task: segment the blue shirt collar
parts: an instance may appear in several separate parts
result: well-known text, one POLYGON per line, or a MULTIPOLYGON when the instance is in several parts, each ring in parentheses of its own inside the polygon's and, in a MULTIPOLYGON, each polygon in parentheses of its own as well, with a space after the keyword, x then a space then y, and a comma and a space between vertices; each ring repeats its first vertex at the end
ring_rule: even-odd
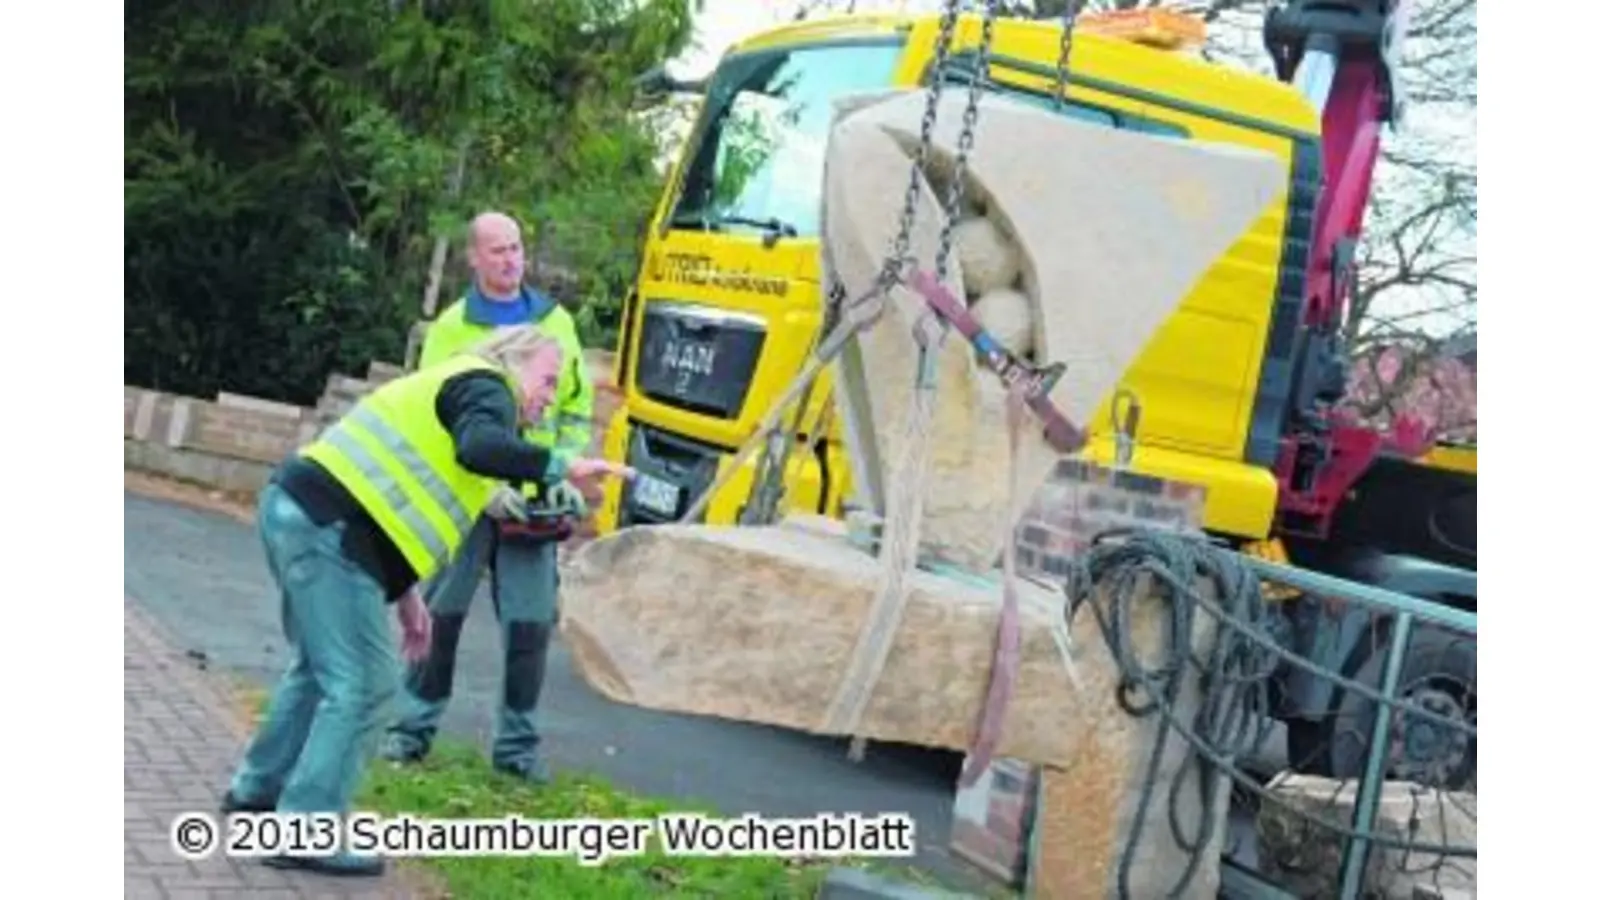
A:
POLYGON ((526 286, 521 287, 517 298, 508 302, 488 299, 480 291, 474 283, 468 290, 465 299, 464 319, 472 324, 491 327, 504 327, 540 321, 554 307, 554 302, 540 292, 526 286))

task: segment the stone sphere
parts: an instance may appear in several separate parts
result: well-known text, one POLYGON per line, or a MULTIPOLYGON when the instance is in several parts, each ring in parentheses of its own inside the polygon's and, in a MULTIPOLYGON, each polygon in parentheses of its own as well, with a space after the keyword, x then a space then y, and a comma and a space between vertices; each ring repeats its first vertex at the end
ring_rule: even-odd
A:
POLYGON ((972 306, 973 316, 992 336, 1015 355, 1022 357, 1032 353, 1034 349, 1034 317, 1029 298, 1022 292, 1010 287, 1002 287, 983 294, 972 306))
POLYGON ((1020 272, 1021 260, 1019 251, 1013 240, 988 217, 966 219, 958 223, 953 231, 954 248, 965 280, 964 287, 969 297, 982 297, 993 291, 1014 286, 1020 272))

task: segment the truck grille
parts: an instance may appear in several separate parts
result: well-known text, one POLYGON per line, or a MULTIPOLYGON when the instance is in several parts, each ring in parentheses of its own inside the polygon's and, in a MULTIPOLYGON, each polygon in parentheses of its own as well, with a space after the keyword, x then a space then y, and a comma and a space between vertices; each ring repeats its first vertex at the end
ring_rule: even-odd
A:
POLYGON ((633 421, 631 427, 626 463, 637 471, 637 476, 624 484, 618 516, 619 527, 641 524, 654 524, 676 521, 699 494, 709 488, 716 475, 720 450, 681 438, 633 421))
POLYGON ((748 392, 767 334, 760 318, 690 304, 655 302, 645 308, 635 380, 638 389, 650 399, 690 411, 725 419, 738 418, 748 392))

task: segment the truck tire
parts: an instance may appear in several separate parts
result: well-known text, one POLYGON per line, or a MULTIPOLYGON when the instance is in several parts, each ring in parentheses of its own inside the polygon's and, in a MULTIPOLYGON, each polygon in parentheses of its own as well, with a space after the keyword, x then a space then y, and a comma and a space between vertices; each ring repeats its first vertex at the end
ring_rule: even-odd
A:
MULTIPOLYGON (((1431 626, 1419 625, 1414 631, 1408 656, 1402 668, 1398 696, 1464 725, 1476 728, 1476 640, 1431 626)), ((1351 690, 1337 690, 1329 714, 1317 720, 1300 720, 1289 723, 1288 746, 1290 767, 1304 773, 1339 779, 1358 779, 1364 770, 1367 747, 1378 703, 1351 690)), ((1416 716, 1399 715, 1393 721, 1386 778, 1457 790, 1476 790, 1476 737, 1416 716)), ((1376 689, 1380 685, 1388 642, 1357 663, 1352 679, 1376 689)))

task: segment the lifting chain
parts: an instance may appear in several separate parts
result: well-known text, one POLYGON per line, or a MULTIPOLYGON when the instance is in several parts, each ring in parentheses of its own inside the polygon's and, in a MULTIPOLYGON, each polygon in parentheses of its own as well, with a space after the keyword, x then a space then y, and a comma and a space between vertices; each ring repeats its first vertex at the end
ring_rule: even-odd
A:
POLYGON ((918 144, 915 150, 904 193, 897 234, 875 288, 881 292, 901 280, 905 266, 910 263, 910 238, 920 194, 923 169, 926 163, 938 114, 938 106, 948 78, 947 71, 949 52, 958 18, 958 0, 945 0, 934 50, 934 57, 930 74, 927 99, 922 117, 918 144))
POLYGON ((994 22, 998 4, 997 0, 988 0, 983 11, 982 28, 973 78, 970 84, 957 146, 957 153, 945 203, 947 214, 940 236, 936 265, 936 277, 942 282, 947 275, 948 257, 953 241, 953 227, 960 213, 965 191, 965 173, 970 152, 975 139, 979 98, 987 83, 994 22))
MULTIPOLYGON (((957 151, 943 202, 946 214, 939 236, 935 260, 936 279, 942 284, 947 277, 949 256, 953 246, 953 230, 961 211, 964 196, 967 164, 975 138, 979 99, 987 86, 990 54, 998 0, 986 0, 983 10, 980 39, 957 142, 957 151)), ((919 177, 926 162, 939 102, 939 86, 947 79, 948 57, 948 39, 944 39, 944 51, 936 55, 934 79, 922 125, 922 134, 914 162, 894 258, 890 263, 899 267, 899 279, 903 282, 905 274, 914 264, 907 251, 919 177)), ((942 346, 949 325, 929 308, 918 320, 917 338, 923 346, 920 380, 931 378, 936 356, 932 351, 942 346)), ((946 10, 947 17, 953 12, 955 3, 948 3, 946 10)))
POLYGON ((1064 6, 1061 18, 1060 46, 1056 74, 1056 102, 1058 110, 1064 108, 1066 100, 1066 91, 1070 68, 1070 61, 1073 48, 1073 39, 1077 17, 1083 0, 1067 0, 1064 6))
MULTIPOLYGON (((958 0, 946 0, 939 22, 927 98, 898 221, 898 229, 881 271, 867 291, 849 305, 841 284, 829 283, 824 301, 824 323, 831 339, 864 327, 877 318, 878 308, 890 288, 904 282, 905 274, 914 263, 910 253, 910 240, 942 93, 947 81, 948 57, 958 19, 958 0), (852 320, 847 330, 839 330, 842 317, 852 320)), ((743 524, 764 524, 776 520, 784 479, 797 428, 814 395, 810 378, 782 406, 798 401, 794 421, 788 429, 765 427, 758 433, 763 444, 749 503, 739 516, 743 524)), ((952 227, 963 197, 965 164, 972 145, 977 116, 978 95, 982 88, 982 76, 971 84, 959 139, 957 159, 945 202, 949 213, 941 231, 936 262, 941 281, 945 275, 953 239, 952 227)), ((985 73, 998 0, 986 0, 979 51, 979 72, 985 73)), ((824 339, 823 345, 814 350, 815 356, 831 356, 839 340, 824 339)), ((710 495, 709 489, 703 500, 693 504, 685 520, 702 510, 710 495)))
MULTIPOLYGON (((944 0, 929 73, 928 94, 920 125, 919 139, 914 152, 899 214, 897 231, 879 275, 865 293, 849 302, 838 285, 831 286, 828 304, 858 306, 881 300, 887 290, 904 282, 907 269, 914 264, 910 251, 911 236, 941 98, 948 81, 948 60, 959 15, 960 0, 944 0)), ((978 95, 983 86, 976 81, 969 92, 967 107, 964 113, 955 171, 946 199, 946 205, 961 200, 966 159, 972 145, 977 116, 978 95)), ((982 37, 978 48, 980 81, 986 73, 994 20, 998 5, 997 0, 987 0, 983 14, 982 37)), ((941 233, 937 264, 941 280, 944 276, 952 240, 952 223, 947 221, 941 233)))
MULTIPOLYGON (((829 326, 837 324, 846 306, 859 307, 881 300, 888 289, 904 282, 907 269, 915 263, 910 254, 910 243, 923 177, 944 88, 948 81, 949 55, 959 14, 960 0, 944 0, 929 78, 928 94, 920 126, 920 132, 904 194, 895 238, 879 275, 864 294, 850 301, 841 284, 831 284, 825 299, 825 321, 829 326)), ((958 152, 944 204, 950 213, 941 231, 936 261, 936 275, 942 282, 947 274, 949 254, 953 244, 953 226, 965 193, 965 168, 975 136, 979 96, 987 80, 998 0, 985 0, 974 78, 971 84, 958 143, 958 152)), ((1064 104, 1076 23, 1083 0, 1071 0, 1064 6, 1056 75, 1056 99, 1058 106, 1064 104)), ((871 312, 856 316, 863 324, 877 317, 871 312)))
MULTIPOLYGON (((904 445, 887 492, 882 536, 877 549, 883 576, 825 716, 822 731, 852 735, 852 758, 861 746, 860 724, 885 666, 909 595, 907 580, 918 564, 924 485, 930 454, 938 352, 950 326, 929 306, 915 328, 919 346, 919 370, 904 429, 904 445)), ((947 0, 922 125, 922 135, 914 155, 899 231, 890 259, 878 280, 881 285, 903 284, 927 274, 909 259, 910 234, 943 87, 947 78, 948 50, 955 17, 955 0, 947 0)), ((986 0, 977 72, 971 81, 954 163, 944 200, 947 204, 935 264, 940 283, 945 276, 966 166, 974 136, 979 96, 986 86, 988 52, 998 0, 986 0)))

